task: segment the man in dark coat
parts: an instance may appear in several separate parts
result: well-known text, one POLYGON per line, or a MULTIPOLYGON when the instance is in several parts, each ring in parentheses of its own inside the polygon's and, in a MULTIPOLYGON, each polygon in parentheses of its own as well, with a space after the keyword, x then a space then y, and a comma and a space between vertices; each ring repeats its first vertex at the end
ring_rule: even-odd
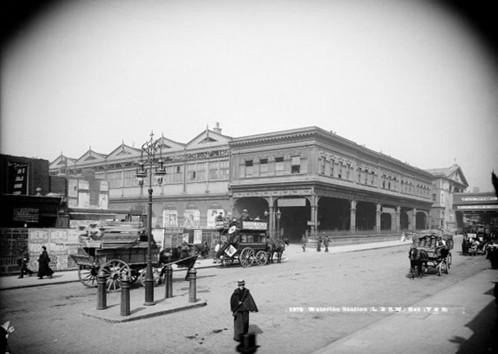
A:
POLYGON ((245 280, 238 280, 238 288, 234 292, 231 297, 230 302, 231 310, 234 317, 234 341, 241 341, 241 336, 248 333, 249 327, 249 312, 258 312, 257 306, 249 290, 245 288, 245 280))
POLYGON ((45 246, 42 246, 43 251, 40 255, 38 260, 39 264, 38 274, 38 278, 41 279, 45 276, 47 276, 51 278, 53 273, 53 270, 49 267, 50 259, 45 246))
POLYGON ((27 267, 27 266, 29 262, 29 256, 28 247, 24 246, 22 250, 21 254, 18 260, 18 264, 20 268, 20 276, 17 278, 23 278, 23 277, 25 273, 31 276, 34 272, 27 267))

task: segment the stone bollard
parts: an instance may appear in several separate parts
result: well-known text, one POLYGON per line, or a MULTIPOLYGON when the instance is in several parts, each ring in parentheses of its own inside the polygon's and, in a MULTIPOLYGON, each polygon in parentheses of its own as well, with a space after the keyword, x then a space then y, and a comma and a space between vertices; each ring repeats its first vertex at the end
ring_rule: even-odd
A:
POLYGON ((107 308, 106 295, 106 281, 107 279, 105 274, 102 270, 98 272, 97 277, 98 296, 97 303, 97 310, 103 310, 107 308))
POLYGON ((194 268, 192 268, 189 273, 189 302, 196 302, 196 269, 194 268))
POLYGON ((121 279, 121 313, 120 311, 121 316, 129 316, 130 314, 130 279, 127 274, 124 274, 121 279))
POLYGON ((165 268, 165 298, 169 298, 173 297, 173 269, 171 265, 167 265, 165 268))

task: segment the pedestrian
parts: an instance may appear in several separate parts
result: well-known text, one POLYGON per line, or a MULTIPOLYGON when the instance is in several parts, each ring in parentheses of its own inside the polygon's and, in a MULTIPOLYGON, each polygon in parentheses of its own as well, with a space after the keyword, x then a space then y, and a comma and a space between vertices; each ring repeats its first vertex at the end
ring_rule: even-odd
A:
POLYGON ((327 236, 325 236, 324 243, 325 248, 325 252, 329 252, 328 245, 329 247, 329 237, 327 236))
POLYGON ((249 290, 245 288, 245 280, 238 280, 238 287, 231 296, 230 303, 232 314, 234 318, 234 341, 241 341, 241 336, 248 333, 249 327, 249 312, 258 312, 257 306, 249 290))
POLYGON ((29 254, 27 245, 22 248, 21 254, 18 259, 18 264, 20 268, 20 276, 17 278, 23 278, 25 273, 29 276, 31 276, 34 272, 28 268, 29 258, 29 254))
POLYGON ((46 250, 46 246, 42 246, 43 250, 38 259, 39 265, 38 274, 38 278, 42 280, 44 276, 49 276, 47 277, 52 278, 53 271, 50 267, 49 264, 51 260, 46 250))
POLYGON ((306 250, 307 239, 305 234, 304 233, 301 240, 303 252, 307 251, 306 250))
POLYGON ((320 235, 317 240, 317 249, 316 247, 317 252, 320 252, 321 251, 321 247, 322 239, 320 235))

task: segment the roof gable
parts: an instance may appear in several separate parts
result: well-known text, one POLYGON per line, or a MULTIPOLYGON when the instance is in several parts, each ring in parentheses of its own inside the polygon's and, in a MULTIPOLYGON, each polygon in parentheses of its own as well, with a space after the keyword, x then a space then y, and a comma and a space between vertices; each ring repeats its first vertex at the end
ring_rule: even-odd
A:
POLYGON ((231 140, 231 138, 211 130, 207 129, 198 135, 185 145, 187 149, 199 149, 209 147, 215 147, 227 145, 231 140))
POLYGON ((453 181, 466 187, 468 187, 468 183, 466 179, 460 166, 459 166, 455 164, 447 168, 428 169, 427 171, 431 173, 435 176, 439 178, 445 178, 453 181))
POLYGON ((58 169, 62 167, 69 167, 73 166, 76 162, 76 159, 70 158, 65 156, 61 153, 62 154, 49 164, 49 169, 58 169))
POLYGON ((131 147, 123 143, 122 144, 110 153, 107 157, 107 161, 109 162, 113 162, 113 161, 126 159, 127 160, 135 158, 139 158, 141 153, 141 150, 133 147, 131 147))
POLYGON ((76 164, 81 165, 99 163, 104 163, 106 159, 106 155, 98 153, 90 149, 87 152, 78 159, 77 158, 76 164))

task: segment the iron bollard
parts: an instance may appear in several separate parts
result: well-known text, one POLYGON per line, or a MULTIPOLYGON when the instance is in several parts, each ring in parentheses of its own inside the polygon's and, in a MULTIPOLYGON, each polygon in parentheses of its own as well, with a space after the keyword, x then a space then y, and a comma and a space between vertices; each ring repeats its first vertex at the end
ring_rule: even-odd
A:
POLYGON ((173 297, 173 269, 171 265, 167 265, 165 268, 165 298, 169 298, 173 297))
POLYGON ((107 279, 105 274, 101 269, 97 275, 98 295, 97 306, 97 310, 103 310, 107 308, 106 297, 106 283, 107 279))
POLYGON ((127 274, 124 274, 121 279, 121 316, 129 316, 130 314, 130 279, 127 274))
POLYGON ((189 273, 189 302, 196 302, 196 269, 194 268, 192 268, 189 273))

